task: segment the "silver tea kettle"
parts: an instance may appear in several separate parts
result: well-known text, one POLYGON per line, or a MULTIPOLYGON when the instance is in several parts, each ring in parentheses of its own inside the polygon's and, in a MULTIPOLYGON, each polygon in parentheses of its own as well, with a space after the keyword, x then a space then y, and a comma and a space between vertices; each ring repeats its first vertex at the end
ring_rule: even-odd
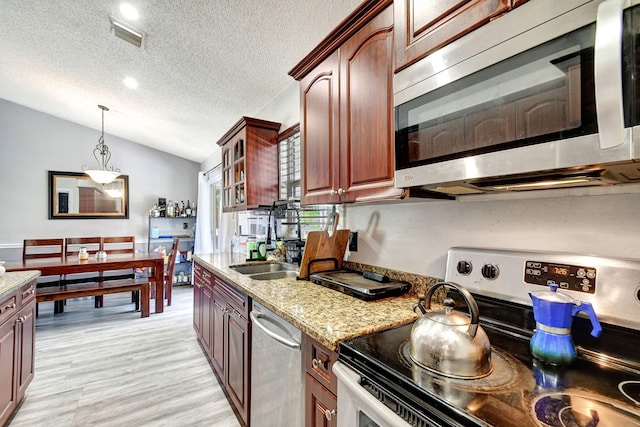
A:
POLYGON ((413 324, 410 340, 410 355, 413 361, 422 367, 448 377, 467 379, 481 378, 490 374, 492 370, 490 342, 484 330, 478 325, 479 319, 479 312, 477 304, 470 293, 460 285, 450 282, 440 282, 430 288, 425 296, 424 305, 420 302, 414 304, 414 312, 418 307, 423 315, 413 324), (454 299, 448 297, 443 300, 445 311, 429 311, 431 306, 431 299, 435 290, 442 286, 448 286, 457 290, 465 299, 470 312, 471 318, 452 310, 455 305, 454 299))

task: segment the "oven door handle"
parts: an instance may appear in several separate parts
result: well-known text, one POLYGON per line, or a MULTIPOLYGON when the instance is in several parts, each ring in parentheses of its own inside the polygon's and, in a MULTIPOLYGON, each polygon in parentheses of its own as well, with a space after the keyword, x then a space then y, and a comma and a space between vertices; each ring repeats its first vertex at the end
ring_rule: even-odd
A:
POLYGON ((360 378, 359 375, 349 369, 339 361, 336 361, 331 369, 338 379, 338 397, 337 395, 339 409, 338 414, 340 418, 340 396, 341 392, 340 385, 344 385, 347 393, 355 395, 358 400, 362 401, 371 412, 375 413, 375 416, 386 424, 394 426, 411 426, 407 423, 399 424, 400 416, 395 413, 363 388, 359 383, 360 378))
POLYGON ((622 48, 623 14, 624 0, 608 0, 599 5, 597 15, 594 54, 594 74, 595 96, 600 148, 605 149, 616 147, 625 143, 623 103, 622 72, 622 48))

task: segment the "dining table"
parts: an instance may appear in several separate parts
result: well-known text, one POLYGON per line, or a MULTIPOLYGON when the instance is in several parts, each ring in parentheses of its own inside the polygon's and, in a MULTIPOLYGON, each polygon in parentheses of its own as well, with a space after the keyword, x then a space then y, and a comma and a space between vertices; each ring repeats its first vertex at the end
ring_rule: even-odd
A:
POLYGON ((94 255, 82 260, 77 256, 65 256, 53 258, 39 258, 20 260, 6 261, 5 265, 6 271, 17 271, 38 270, 42 276, 59 276, 76 273, 100 272, 113 270, 152 268, 155 285, 155 313, 162 313, 164 308, 164 258, 160 253, 152 252, 150 253, 136 253, 110 254, 105 258, 98 258, 94 255))

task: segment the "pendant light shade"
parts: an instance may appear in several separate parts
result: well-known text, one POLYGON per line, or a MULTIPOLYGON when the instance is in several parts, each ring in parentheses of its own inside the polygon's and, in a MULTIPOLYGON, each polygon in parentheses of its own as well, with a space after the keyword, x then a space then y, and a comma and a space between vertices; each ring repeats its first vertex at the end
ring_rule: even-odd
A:
POLYGON ((111 157, 111 153, 108 147, 104 142, 104 112, 110 110, 106 107, 101 105, 97 105, 102 111, 102 126, 101 135, 96 146, 93 151, 93 154, 98 164, 98 169, 87 169, 86 165, 82 165, 83 172, 90 176, 93 181, 102 184, 107 184, 113 182, 120 174, 120 169, 114 169, 113 166, 109 166, 109 162, 111 157))

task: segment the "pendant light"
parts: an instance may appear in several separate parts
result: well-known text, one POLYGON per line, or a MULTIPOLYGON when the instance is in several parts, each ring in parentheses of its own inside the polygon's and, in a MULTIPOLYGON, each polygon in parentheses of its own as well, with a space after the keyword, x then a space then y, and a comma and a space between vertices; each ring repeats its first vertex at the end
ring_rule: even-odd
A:
POLYGON ((104 142, 104 112, 110 109, 101 105, 97 105, 102 111, 102 128, 101 135, 96 146, 93 151, 93 154, 98 164, 98 169, 87 169, 86 165, 82 165, 83 172, 90 176, 92 180, 98 183, 105 184, 113 182, 120 174, 120 170, 114 168, 108 164, 111 157, 111 153, 108 147, 104 142))

